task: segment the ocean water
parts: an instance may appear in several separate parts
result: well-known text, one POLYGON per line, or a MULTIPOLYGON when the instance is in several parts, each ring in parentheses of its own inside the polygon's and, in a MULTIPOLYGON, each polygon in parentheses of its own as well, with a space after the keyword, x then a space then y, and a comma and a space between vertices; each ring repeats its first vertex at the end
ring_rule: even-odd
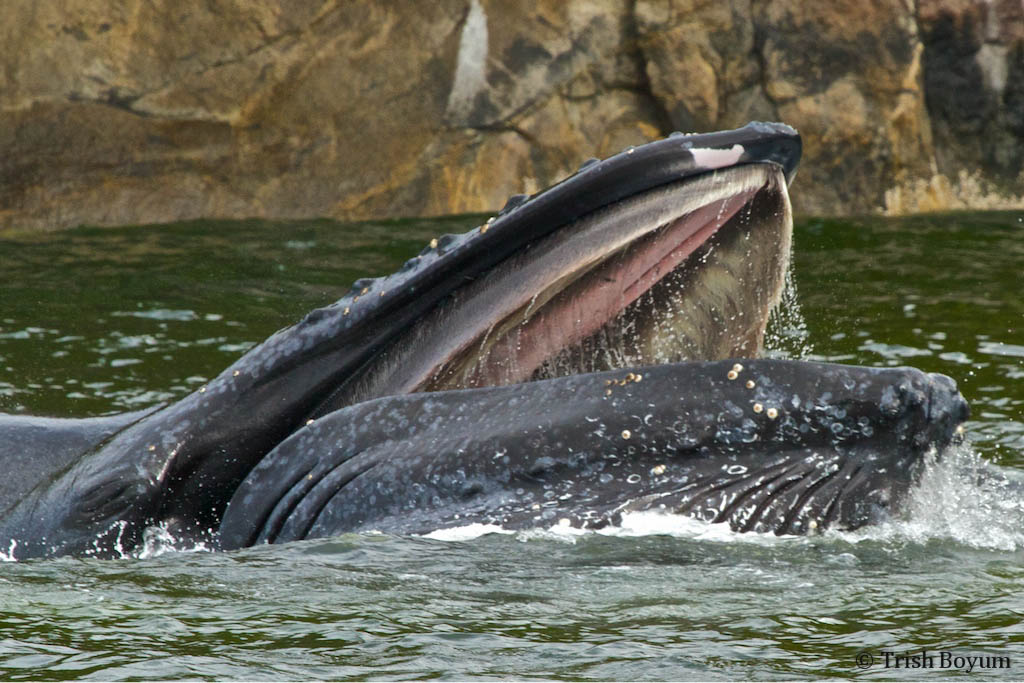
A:
MULTIPOLYGON (((1024 216, 1015 212, 886 219, 797 221, 792 280, 785 310, 773 324, 770 346, 776 354, 869 365, 910 365, 953 376, 972 405, 968 444, 940 455, 915 491, 907 516, 882 526, 805 538, 736 534, 715 525, 653 514, 628 517, 621 528, 603 531, 535 530, 510 534, 475 528, 424 537, 356 535, 225 553, 170 551, 158 536, 143 552, 118 560, 68 559, 0 563, 0 678, 19 680, 525 678, 597 680, 860 678, 905 680, 923 678, 1024 679, 1024 396, 1024 216)), ((388 273, 439 233, 463 231, 480 217, 352 224, 329 222, 201 222, 140 228, 74 230, 60 235, 0 237, 0 412, 85 416, 128 410, 178 398, 214 376, 247 349, 309 310, 338 298, 357 277, 388 273)))

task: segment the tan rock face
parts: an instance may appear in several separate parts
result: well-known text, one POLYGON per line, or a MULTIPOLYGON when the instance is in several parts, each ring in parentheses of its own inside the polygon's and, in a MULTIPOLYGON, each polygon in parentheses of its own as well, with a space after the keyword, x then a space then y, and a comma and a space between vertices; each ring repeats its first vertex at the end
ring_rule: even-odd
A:
POLYGON ((346 219, 494 210, 513 193, 536 191, 562 178, 590 156, 604 156, 671 132, 730 128, 752 119, 784 120, 803 132, 806 149, 795 196, 797 210, 828 214, 980 206, 1013 206, 1024 193, 1024 4, 1017 0, 846 0, 799 4, 782 0, 550 0, 528 4, 481 0, 319 2, 216 0, 200 5, 135 0, 36 2, 13 0, 0 27, 0 228, 47 230, 76 225, 142 223, 202 217, 334 217, 346 219))
POLYGON ((731 126, 724 121, 744 122, 754 119, 772 118, 776 113, 760 91, 761 98, 742 98, 741 94, 760 87, 760 62, 755 55, 755 28, 749 2, 666 2, 639 0, 636 9, 637 23, 652 95, 665 107, 673 126, 685 132, 731 126))
POLYGON ((882 203, 886 187, 930 170, 931 138, 921 87, 921 48, 912 11, 903 0, 854 0, 826 3, 788 3, 777 0, 766 5, 761 21, 774 29, 765 41, 766 87, 782 119, 800 120, 807 146, 806 162, 800 168, 816 191, 800 207, 816 213, 842 213, 868 210, 882 203))
MULTIPOLYGON (((461 3, 409 3, 401 12, 382 3, 211 2, 184 12, 171 3, 122 3, 99 12, 92 2, 68 2, 55 17, 36 11, 33 3, 19 3, 4 32, 21 37, 4 43, 0 114, 0 226, 47 229, 82 223, 132 223, 209 216, 259 216, 372 215, 361 206, 386 206, 380 195, 394 195, 418 174, 416 160, 437 136, 454 63, 457 31, 464 9, 461 3)), ((396 205, 393 214, 416 212, 420 207, 396 205)))

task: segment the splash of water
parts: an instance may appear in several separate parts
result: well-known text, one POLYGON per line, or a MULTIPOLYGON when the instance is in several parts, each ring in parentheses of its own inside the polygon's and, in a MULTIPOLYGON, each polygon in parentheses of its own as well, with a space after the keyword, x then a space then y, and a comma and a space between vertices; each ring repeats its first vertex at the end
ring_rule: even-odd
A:
POLYGON ((795 279, 791 265, 786 271, 784 287, 779 302, 770 315, 764 339, 764 356, 771 358, 796 359, 807 359, 813 352, 813 346, 810 340, 810 332, 801 308, 795 279))
POLYGON ((949 448, 938 458, 931 458, 919 484, 912 492, 908 503, 906 521, 897 523, 896 527, 901 534, 915 541, 937 538, 947 539, 976 548, 1012 551, 1024 548, 1024 481, 1010 471, 996 467, 983 458, 967 444, 949 448))
POLYGON ((164 524, 148 526, 143 532, 143 543, 130 555, 137 559, 147 559, 157 557, 169 553, 213 552, 211 548, 203 541, 188 540, 184 541, 175 536, 173 532, 164 524))

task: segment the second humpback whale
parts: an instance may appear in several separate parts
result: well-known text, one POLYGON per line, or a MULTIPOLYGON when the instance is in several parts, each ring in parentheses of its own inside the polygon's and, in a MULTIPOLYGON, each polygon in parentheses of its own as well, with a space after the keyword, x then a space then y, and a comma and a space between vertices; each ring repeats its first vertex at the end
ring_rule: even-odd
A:
POLYGON ((925 452, 951 442, 968 410, 951 379, 907 368, 881 369, 758 358, 769 314, 779 299, 789 258, 792 222, 787 190, 800 156, 801 138, 787 125, 756 123, 734 131, 669 137, 584 166, 572 177, 532 197, 516 197, 494 218, 464 235, 439 237, 390 277, 358 281, 348 295, 272 336, 199 390, 175 403, 127 415, 80 420, 0 416, 0 546, 16 559, 71 554, 118 555, 140 545, 147 527, 164 527, 183 543, 202 540, 224 549, 365 530, 412 534, 479 521, 513 528, 565 524, 592 528, 615 523, 624 511, 658 509, 730 524, 735 530, 803 533, 832 526, 853 528, 891 515, 919 474, 925 452))

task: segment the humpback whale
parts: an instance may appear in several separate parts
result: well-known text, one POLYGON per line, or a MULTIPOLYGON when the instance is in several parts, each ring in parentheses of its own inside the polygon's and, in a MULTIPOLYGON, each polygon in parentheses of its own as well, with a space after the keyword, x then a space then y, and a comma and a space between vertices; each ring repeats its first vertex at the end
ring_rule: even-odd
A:
POLYGON ((560 524, 594 528, 616 523, 626 511, 655 509, 728 524, 736 530, 785 534, 862 526, 894 513, 920 473, 925 453, 952 442, 969 411, 951 379, 909 368, 870 368, 759 358, 768 317, 779 301, 789 260, 792 226, 788 190, 801 154, 800 135, 784 124, 754 123, 734 131, 668 137, 583 166, 577 173, 535 196, 514 196, 496 216, 463 235, 442 235, 391 276, 357 281, 346 296, 271 336, 197 391, 174 403, 131 414, 78 420, 0 415, 0 547, 17 559, 63 555, 118 556, 139 546, 148 528, 164 528, 182 543, 202 541, 223 549, 369 530, 415 534, 479 521, 514 528, 560 524))

